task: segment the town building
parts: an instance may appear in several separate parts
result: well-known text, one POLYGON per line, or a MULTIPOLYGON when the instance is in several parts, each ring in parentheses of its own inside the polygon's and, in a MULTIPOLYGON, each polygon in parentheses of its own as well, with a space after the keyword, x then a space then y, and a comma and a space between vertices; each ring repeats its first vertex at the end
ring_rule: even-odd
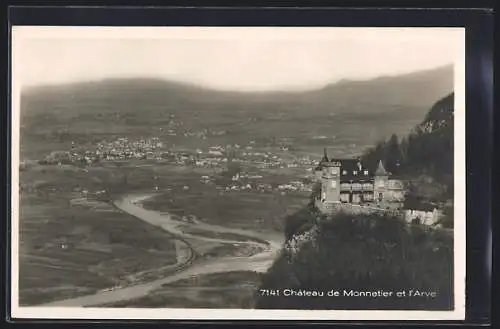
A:
POLYGON ((347 204, 386 209, 401 209, 405 194, 403 181, 398 179, 385 169, 382 161, 379 161, 376 168, 368 168, 362 163, 360 159, 329 159, 325 149, 324 156, 315 170, 316 177, 320 183, 321 189, 315 201, 319 209, 334 209, 336 204, 347 204))

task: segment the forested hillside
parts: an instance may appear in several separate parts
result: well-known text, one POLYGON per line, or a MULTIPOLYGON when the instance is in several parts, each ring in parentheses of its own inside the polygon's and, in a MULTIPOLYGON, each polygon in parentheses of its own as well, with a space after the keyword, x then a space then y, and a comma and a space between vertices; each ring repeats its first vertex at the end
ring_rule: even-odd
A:
POLYGON ((435 230, 419 225, 408 225, 400 219, 370 215, 341 215, 330 221, 321 221, 317 224, 315 236, 306 242, 299 248, 284 251, 265 275, 256 297, 256 308, 295 309, 365 309, 448 310, 453 307, 453 237, 445 231, 435 230), (348 295, 351 290, 355 292, 375 292, 380 290, 394 293, 386 297, 356 297, 348 295), (325 296, 290 296, 290 290, 323 292, 325 296), (410 289, 427 292, 434 295, 410 297, 410 289), (327 292, 332 290, 341 292, 339 296, 326 296, 327 292), (394 294, 399 291, 405 291, 406 296, 398 297, 394 294))
MULTIPOLYGON (((408 181, 406 203, 406 208, 430 210, 437 206, 445 209, 449 214, 452 202, 454 187, 454 94, 452 93, 435 103, 420 124, 416 126, 410 134, 398 140, 397 135, 392 135, 388 140, 378 143, 375 147, 368 150, 363 156, 363 161, 372 166, 376 165, 378 159, 384 160, 387 170, 408 181)), ((452 226, 451 219, 448 217, 446 226, 452 226)))
POLYGON ((426 174, 439 181, 448 184, 452 184, 453 168, 453 158, 454 126, 453 122, 454 100, 454 95, 451 94, 440 100, 430 109, 425 118, 409 135, 404 137, 399 141, 397 136, 393 135, 386 141, 378 143, 375 147, 367 151, 362 160, 369 165, 376 165, 378 159, 385 159, 386 169, 395 174, 413 175, 418 174, 426 174))

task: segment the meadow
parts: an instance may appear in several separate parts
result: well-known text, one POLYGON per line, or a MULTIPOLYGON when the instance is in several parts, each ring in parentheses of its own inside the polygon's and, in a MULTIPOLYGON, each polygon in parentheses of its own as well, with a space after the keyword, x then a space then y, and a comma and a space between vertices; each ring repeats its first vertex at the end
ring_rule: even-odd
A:
MULTIPOLYGON (((21 189, 19 211, 19 288, 21 305, 30 305, 87 294, 98 290, 129 283, 132 274, 174 264, 177 259, 171 235, 136 218, 118 211, 111 205, 91 197, 83 198, 80 191, 84 189, 98 190, 103 188, 97 176, 70 167, 38 166, 21 172, 20 179, 21 189)), ((103 168, 95 168, 103 176, 107 174, 103 168)))
POLYGON ((200 220, 208 223, 257 231, 271 231, 282 232, 284 228, 284 218, 304 206, 309 200, 307 194, 292 194, 282 195, 277 192, 267 192, 263 193, 251 191, 220 192, 212 186, 200 186, 200 188, 192 188, 186 191, 180 188, 165 192, 144 202, 144 208, 172 213, 178 216, 194 215, 200 220))
POLYGON ((254 300, 254 294, 261 280, 261 274, 250 272, 242 272, 237 271, 229 272, 194 276, 190 278, 168 284, 146 296, 132 300, 99 306, 112 307, 147 308, 215 308, 242 309, 253 308, 254 300))

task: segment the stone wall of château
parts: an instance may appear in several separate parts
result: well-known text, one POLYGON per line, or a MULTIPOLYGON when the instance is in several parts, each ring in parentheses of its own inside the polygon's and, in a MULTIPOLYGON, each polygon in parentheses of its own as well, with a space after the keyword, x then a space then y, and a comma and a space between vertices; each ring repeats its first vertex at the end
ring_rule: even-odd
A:
POLYGON ((408 209, 404 211, 404 217, 407 222, 412 222, 416 220, 422 224, 427 225, 433 225, 437 223, 443 216, 443 214, 441 210, 435 209, 432 211, 425 211, 408 209))
POLYGON ((345 213, 357 215, 360 214, 373 214, 375 213, 388 215, 401 218, 410 223, 416 221, 424 225, 436 225, 443 216, 442 210, 436 209, 432 211, 424 211, 409 209, 403 210, 391 208, 391 209, 381 207, 377 207, 347 203, 325 203, 318 199, 314 202, 316 206, 321 213, 332 215, 340 213, 345 213))
POLYGON ((402 212, 398 210, 382 208, 370 206, 353 204, 349 203, 324 203, 320 200, 316 200, 316 206, 320 212, 327 214, 345 213, 354 214, 374 214, 372 213, 387 214, 397 216, 403 218, 404 216, 402 212))

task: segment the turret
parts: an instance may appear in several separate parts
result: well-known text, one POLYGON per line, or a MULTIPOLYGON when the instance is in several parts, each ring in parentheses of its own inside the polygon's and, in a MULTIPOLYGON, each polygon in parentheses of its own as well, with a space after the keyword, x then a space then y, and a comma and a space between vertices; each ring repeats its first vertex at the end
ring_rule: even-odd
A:
POLYGON ((388 173, 385 169, 381 160, 379 160, 378 166, 374 174, 375 174, 374 181, 374 199, 380 202, 384 201, 386 198, 386 190, 388 178, 389 174, 388 173))
POLYGON ((378 166, 375 172, 375 175, 378 176, 388 176, 388 173, 384 167, 382 162, 383 161, 379 160, 378 166))
POLYGON ((328 149, 324 148, 324 155, 322 159, 321 158, 321 163, 328 162, 329 162, 329 160, 327 154, 327 150, 328 149))
POLYGON ((317 179, 320 179, 322 174, 324 164, 329 162, 328 156, 327 155, 327 151, 325 147, 324 150, 324 155, 323 157, 316 168, 315 169, 315 175, 317 179))

